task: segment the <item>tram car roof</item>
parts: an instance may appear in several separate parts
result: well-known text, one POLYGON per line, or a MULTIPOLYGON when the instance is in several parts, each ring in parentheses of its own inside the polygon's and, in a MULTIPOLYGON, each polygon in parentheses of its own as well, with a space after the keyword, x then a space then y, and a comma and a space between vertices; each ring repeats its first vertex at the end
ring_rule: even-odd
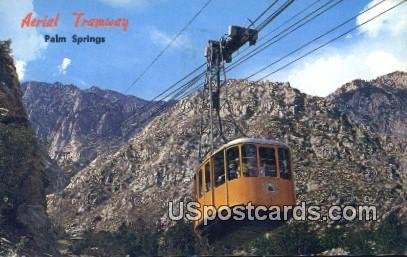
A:
POLYGON ((217 152, 225 148, 227 148, 234 145, 241 144, 250 143, 255 144, 272 145, 276 145, 288 148, 288 145, 285 144, 280 141, 268 139, 251 138, 245 137, 243 138, 241 138, 235 139, 219 147, 213 152, 207 154, 202 160, 206 160, 208 157, 217 152))

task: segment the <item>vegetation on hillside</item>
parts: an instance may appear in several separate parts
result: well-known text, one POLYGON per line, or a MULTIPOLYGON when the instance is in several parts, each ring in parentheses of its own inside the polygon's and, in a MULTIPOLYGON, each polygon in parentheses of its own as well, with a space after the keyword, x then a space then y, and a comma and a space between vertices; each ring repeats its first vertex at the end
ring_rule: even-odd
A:
MULTIPOLYGON (((322 234, 312 230, 310 224, 306 222, 294 222, 288 223, 252 241, 239 250, 244 254, 267 255, 307 255, 318 254, 328 250, 339 248, 348 253, 357 255, 364 254, 402 254, 406 252, 407 239, 405 233, 407 226, 401 220, 396 213, 392 213, 375 228, 360 230, 349 228, 330 227, 322 234)), ((220 244, 210 246, 205 238, 200 240, 194 235, 191 223, 180 221, 166 231, 160 231, 138 224, 138 226, 132 225, 128 226, 122 225, 117 232, 111 232, 85 233, 84 239, 75 242, 72 248, 74 254, 88 254, 98 256, 145 256, 158 255, 181 256, 190 256, 194 254, 205 255, 214 255, 231 254, 238 249, 223 249, 220 244)))

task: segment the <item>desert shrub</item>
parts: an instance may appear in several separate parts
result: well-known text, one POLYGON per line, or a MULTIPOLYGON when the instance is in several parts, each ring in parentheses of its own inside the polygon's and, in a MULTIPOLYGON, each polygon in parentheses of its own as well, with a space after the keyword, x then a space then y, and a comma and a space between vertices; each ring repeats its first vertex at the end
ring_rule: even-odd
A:
POLYGON ((322 244, 324 249, 342 248, 352 254, 360 255, 369 254, 404 254, 407 250, 406 246, 407 242, 406 233, 407 229, 406 224, 403 224, 399 218, 396 212, 393 212, 381 222, 377 229, 373 226, 369 229, 357 229, 357 227, 337 228, 331 228, 326 230, 322 237, 322 244))
POLYGON ((161 247, 161 252, 166 255, 178 255, 176 256, 183 255, 190 255, 195 253, 195 247, 197 242, 196 237, 193 231, 192 224, 181 220, 171 227, 164 233, 163 240, 163 244, 161 247))
POLYGON ((347 238, 341 243, 343 244, 342 248, 344 248, 344 249, 352 254, 359 255, 370 255, 374 254, 374 250, 373 248, 375 244, 374 238, 374 234, 368 230, 363 230, 359 231, 355 231, 349 232, 349 234, 347 238))
POLYGON ((310 229, 307 223, 303 222, 299 222, 297 223, 287 224, 271 232, 267 238, 263 236, 253 241, 252 246, 255 250, 255 253, 261 255, 303 255, 316 254, 321 252, 323 248, 317 234, 310 229))
POLYGON ((210 255, 214 254, 214 249, 209 244, 207 238, 203 236, 199 238, 197 236, 193 230, 193 224, 184 220, 180 220, 166 231, 162 235, 162 243, 160 246, 160 255, 171 256, 190 256, 195 254, 202 255, 210 255))
POLYGON ((41 200, 40 190, 42 187, 43 177, 32 175, 33 171, 31 170, 41 170, 38 157, 35 153, 37 145, 31 129, 23 127, 17 127, 5 126, 0 124, 0 224, 9 223, 14 223, 16 209, 22 201, 26 200, 25 197, 37 200, 41 200), (33 187, 31 191, 27 192, 25 191, 32 188, 20 188, 23 180, 30 176, 34 177, 31 181, 33 187), (33 169, 38 166, 38 169, 33 169))
POLYGON ((346 230, 340 227, 329 227, 331 228, 327 228, 321 237, 321 243, 323 246, 324 250, 332 249, 340 247, 343 247, 343 243, 345 240, 347 235, 346 230))
POLYGON ((374 238, 376 243, 376 254, 404 254, 407 250, 407 224, 400 219, 397 212, 393 212, 382 222, 374 234, 374 238))
MULTIPOLYGON (((272 231, 266 236, 262 236, 254 240, 244 247, 245 252, 260 255, 307 255, 318 254, 330 249, 341 248, 353 255, 378 254, 403 254, 407 251, 406 228, 396 214, 390 214, 377 228, 361 229, 363 226, 335 227, 326 228, 323 233, 312 230, 309 223, 303 222, 294 222, 290 224, 286 224, 272 231)), ((150 256, 155 255, 172 256, 210 255, 214 254, 219 255, 232 254, 232 252, 240 247, 239 245, 229 245, 233 248, 223 249, 221 244, 216 246, 208 244, 205 238, 198 239, 192 230, 192 224, 184 221, 180 221, 165 231, 161 231, 143 226, 128 226, 122 225, 117 232, 109 232, 85 233, 84 238, 74 243, 73 248, 73 254, 87 254, 95 256, 150 256)))
POLYGON ((83 239, 79 240, 72 245, 72 252, 75 254, 86 254, 98 256, 127 256, 125 255, 134 256, 153 256, 158 254, 158 233, 153 229, 144 228, 146 227, 130 225, 131 226, 123 225, 115 232, 109 232, 105 231, 97 232, 87 232, 83 235, 83 239))

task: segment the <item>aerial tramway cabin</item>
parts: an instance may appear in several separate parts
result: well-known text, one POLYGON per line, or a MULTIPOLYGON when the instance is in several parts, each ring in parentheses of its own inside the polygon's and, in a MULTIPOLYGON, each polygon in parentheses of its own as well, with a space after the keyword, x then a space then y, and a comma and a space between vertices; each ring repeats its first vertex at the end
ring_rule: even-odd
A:
MULTIPOLYGON (((194 180, 195 183, 194 190, 196 201, 200 203, 202 214, 204 205, 212 205, 217 209, 222 206, 227 206, 229 207, 247 205, 250 201, 253 206, 272 206, 295 205, 295 195, 290 148, 282 142, 271 140, 248 138, 241 138, 232 141, 222 146, 215 151, 207 155, 195 171, 194 180)), ((223 223, 218 220, 205 226, 203 220, 208 217, 203 216, 200 220, 194 222, 194 228, 197 234, 201 234, 215 223, 223 223)))

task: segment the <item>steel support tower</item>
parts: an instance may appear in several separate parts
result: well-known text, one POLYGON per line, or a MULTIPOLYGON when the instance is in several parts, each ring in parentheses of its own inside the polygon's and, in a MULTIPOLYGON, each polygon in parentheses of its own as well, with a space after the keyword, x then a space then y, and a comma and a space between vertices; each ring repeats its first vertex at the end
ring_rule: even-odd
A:
POLYGON ((255 29, 245 28, 237 26, 230 26, 229 29, 228 34, 217 41, 215 40, 209 40, 205 53, 205 56, 207 60, 207 64, 206 77, 204 89, 204 100, 207 100, 209 104, 210 147, 211 153, 214 149, 214 110, 219 120, 219 133, 223 136, 222 126, 220 116, 220 105, 221 71, 224 70, 224 64, 232 62, 232 55, 249 41, 249 45, 254 45, 258 38, 258 31, 255 29))

